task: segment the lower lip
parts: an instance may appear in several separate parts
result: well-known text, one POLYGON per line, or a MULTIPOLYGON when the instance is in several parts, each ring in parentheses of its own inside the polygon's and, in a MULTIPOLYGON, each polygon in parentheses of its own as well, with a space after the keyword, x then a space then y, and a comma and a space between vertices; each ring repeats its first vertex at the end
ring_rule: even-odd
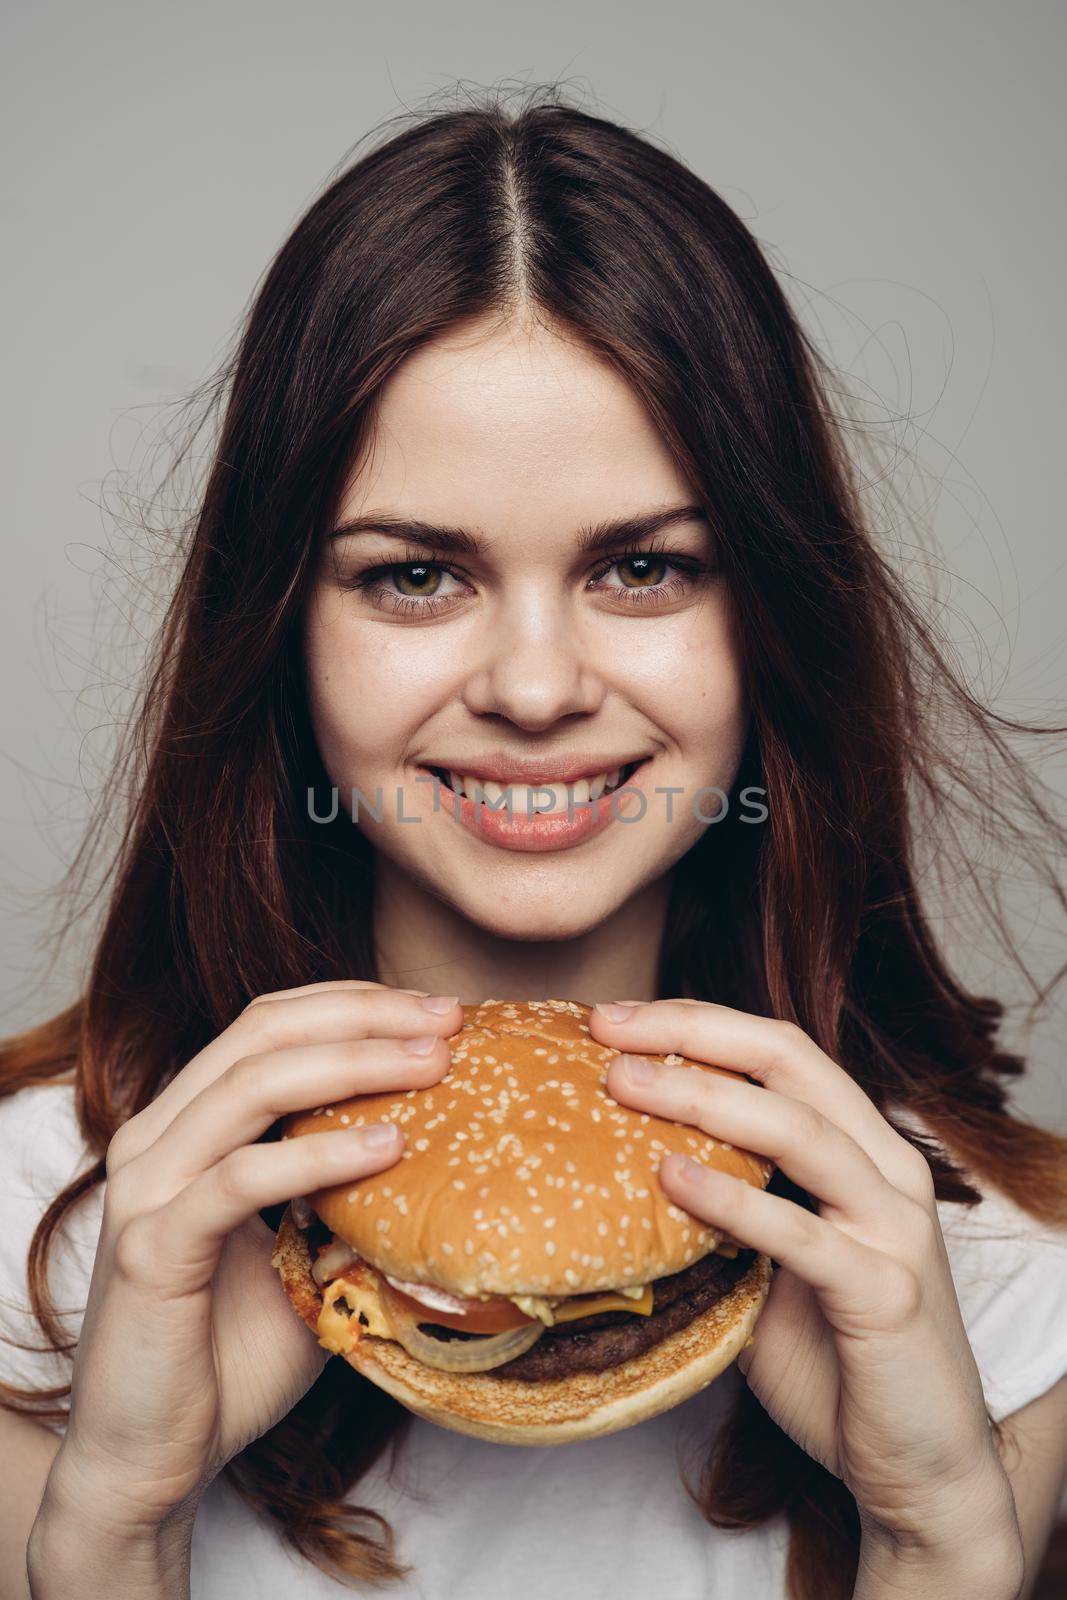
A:
POLYGON ((533 813, 528 817, 524 807, 514 807, 511 816, 505 806, 495 811, 486 804, 455 793, 439 779, 436 787, 437 809, 450 815, 478 839, 512 850, 532 852, 558 850, 580 844, 600 834, 613 822, 640 812, 622 798, 629 793, 641 790, 644 776, 650 764, 649 758, 640 763, 626 783, 594 802, 578 803, 557 813, 533 813))

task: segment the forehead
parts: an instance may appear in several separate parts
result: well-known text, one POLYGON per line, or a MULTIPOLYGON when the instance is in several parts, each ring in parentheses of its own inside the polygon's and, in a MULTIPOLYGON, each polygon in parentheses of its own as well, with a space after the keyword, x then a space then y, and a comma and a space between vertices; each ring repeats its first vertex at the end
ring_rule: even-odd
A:
POLYGON ((355 515, 366 505, 482 528, 490 539, 510 529, 546 532, 633 511, 687 494, 688 486, 639 396, 611 366, 573 338, 533 324, 499 326, 480 321, 449 333, 409 356, 383 386, 368 440, 350 475, 341 507, 341 515, 355 515))

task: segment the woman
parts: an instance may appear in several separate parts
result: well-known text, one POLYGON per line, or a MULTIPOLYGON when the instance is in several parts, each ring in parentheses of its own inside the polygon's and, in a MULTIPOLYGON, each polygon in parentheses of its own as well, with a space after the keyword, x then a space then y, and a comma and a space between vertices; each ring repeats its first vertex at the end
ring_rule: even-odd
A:
POLYGON ((32 1595, 278 1595, 337 1593, 335 1579, 400 1594, 743 1593, 749 1596, 1016 1595, 1032 1582, 1062 1479, 1062 1461, 1034 1441, 1067 1418, 1065 1143, 1008 1115, 1002 1079, 1023 1066, 997 1047, 998 1003, 966 993, 946 969, 918 902, 908 794, 949 816, 951 775, 932 709, 959 713, 1022 787, 1022 803, 1051 831, 1032 780, 940 657, 936 638, 874 547, 821 369, 751 234, 698 177, 632 132, 537 94, 515 117, 496 104, 420 117, 344 171, 295 228, 263 281, 231 368, 225 419, 128 758, 134 801, 83 999, 5 1049, 5 1152, 48 1193, 10 1205, 5 1300, 31 1297, 49 1346, 74 1356, 48 1370, 5 1345, 9 1438, 23 1462, 5 1538, 26 1545, 32 1595), (272 1230, 288 1197, 398 1161, 402 1136, 372 1146, 343 1129, 284 1143, 270 1137, 281 1114, 347 1093, 436 1082, 464 1004, 490 995, 597 1000, 595 1037, 620 1051, 608 1083, 615 1097, 771 1155, 780 1170, 765 1194, 664 1161, 658 1177, 672 1200, 775 1259, 771 1294, 743 1366, 660 1419, 564 1450, 505 1451, 419 1422, 308 1338, 269 1268, 272 1230), (465 826, 441 798, 477 782, 554 784, 550 822, 465 826), (642 1081, 623 1057, 671 1050, 738 1069, 738 1080, 693 1095, 669 1065, 642 1081), (64 1308, 92 1273, 84 1316, 64 1326, 45 1293, 46 1249, 66 1217, 82 1229, 61 1269, 64 1308), (621 768, 616 819, 594 831, 563 812, 600 792, 621 768), (1002 1289, 956 1298, 1009 1261, 1002 1289))

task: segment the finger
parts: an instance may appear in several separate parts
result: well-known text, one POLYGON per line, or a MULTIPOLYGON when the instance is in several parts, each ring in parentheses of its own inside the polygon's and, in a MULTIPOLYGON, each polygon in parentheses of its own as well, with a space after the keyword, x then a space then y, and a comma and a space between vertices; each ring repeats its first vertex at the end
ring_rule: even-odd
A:
POLYGON ((610 1019, 594 1006, 589 1019, 590 1031, 598 1041, 624 1051, 661 1054, 673 1052, 747 1074, 762 1085, 808 1103, 850 1135, 895 1186, 906 1189, 914 1171, 914 1150, 885 1120, 861 1087, 798 1026, 707 1002, 664 1000, 633 1005, 626 1020, 610 1019))
POLYGON ((637 1068, 651 1068, 651 1081, 636 1083, 630 1074, 631 1058, 623 1054, 610 1063, 605 1083, 610 1094, 628 1105, 674 1121, 694 1125, 713 1138, 771 1157, 787 1177, 845 1218, 864 1223, 902 1200, 867 1153, 843 1130, 808 1103, 751 1083, 740 1076, 707 1072, 699 1067, 655 1064, 636 1057, 637 1068))
POLYGON ((225 1157, 158 1208, 141 1212, 121 1227, 116 1237, 114 1258, 117 1269, 142 1288, 165 1294, 193 1294, 211 1281, 227 1235, 258 1212, 312 1190, 360 1178, 393 1164, 403 1150, 403 1133, 392 1124, 382 1123, 370 1128, 330 1130, 267 1144, 242 1146, 225 1157), (385 1143, 373 1142, 379 1126, 392 1131, 385 1143))
POLYGON ((835 1342, 825 1337, 826 1322, 817 1292, 789 1269, 782 1267, 773 1273, 766 1303, 754 1341, 739 1353, 737 1364, 758 1398, 771 1391, 783 1376, 795 1372, 801 1373, 802 1391, 818 1394, 835 1392, 838 1380, 835 1342))
MULTIPOLYGON (((380 1039, 304 1045, 241 1058, 195 1096, 132 1165, 140 1169, 146 1194, 160 1204, 235 1148, 255 1142, 283 1115, 361 1095, 425 1088, 440 1080, 451 1068, 451 1054, 443 1038, 427 1035, 408 1040, 380 1039)), ((338 1120, 341 1125, 361 1125, 367 1118, 343 1113, 338 1120)))
POLYGON ((868 1285, 885 1260, 877 1251, 848 1235, 830 1221, 813 1214, 792 1201, 674 1152, 662 1158, 658 1171, 662 1187, 670 1199, 709 1226, 726 1232, 744 1246, 761 1252, 792 1271, 821 1294, 843 1304, 852 1301, 852 1289, 861 1282, 868 1285))
POLYGON ((296 995, 284 990, 277 998, 263 997, 252 1002, 234 1021, 191 1060, 151 1102, 118 1130, 108 1155, 108 1174, 145 1151, 193 1098, 242 1056, 313 1043, 329 1043, 371 1037, 409 1038, 431 1033, 447 1037, 461 1028, 463 1013, 457 1000, 446 1012, 428 1010, 423 999, 399 991, 356 981, 342 986, 318 985, 296 995))

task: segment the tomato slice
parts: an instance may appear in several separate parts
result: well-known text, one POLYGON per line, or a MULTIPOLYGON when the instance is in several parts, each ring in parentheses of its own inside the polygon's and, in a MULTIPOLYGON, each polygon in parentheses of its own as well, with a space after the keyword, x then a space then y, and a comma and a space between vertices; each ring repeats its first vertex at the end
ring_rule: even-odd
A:
POLYGON ((537 1320, 525 1314, 506 1297, 473 1304, 470 1312, 462 1313, 441 1310, 428 1306, 390 1284, 390 1291, 422 1321, 472 1333, 494 1334, 525 1326, 537 1320))

